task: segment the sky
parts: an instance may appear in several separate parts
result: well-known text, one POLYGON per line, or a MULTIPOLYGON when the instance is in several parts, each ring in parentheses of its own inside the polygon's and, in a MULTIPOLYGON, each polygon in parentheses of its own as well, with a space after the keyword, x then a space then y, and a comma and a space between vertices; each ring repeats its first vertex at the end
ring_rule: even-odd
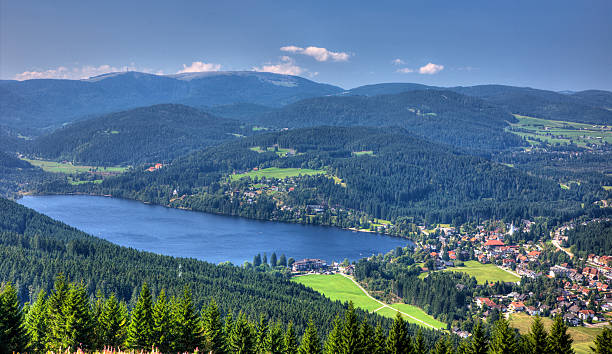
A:
POLYGON ((0 0, 0 79, 62 78, 79 79, 114 71, 131 70, 164 74, 195 71, 242 70, 267 71, 295 75, 348 88, 382 82, 410 82, 443 86, 466 86, 491 83, 556 90, 612 89, 612 0, 569 1, 561 0, 486 0, 346 1, 342 0, 276 1, 139 1, 0 0))

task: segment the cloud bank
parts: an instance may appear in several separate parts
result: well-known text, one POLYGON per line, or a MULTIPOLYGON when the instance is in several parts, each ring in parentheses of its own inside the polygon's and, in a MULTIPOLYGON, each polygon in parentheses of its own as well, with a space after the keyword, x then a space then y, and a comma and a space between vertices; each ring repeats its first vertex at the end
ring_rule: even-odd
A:
POLYGON ((192 62, 191 65, 183 64, 183 69, 178 71, 177 74, 186 73, 200 72, 219 71, 221 68, 221 64, 210 63, 206 63, 201 61, 196 61, 198 62, 192 62))
POLYGON ((427 64, 426 65, 419 68, 419 73, 422 74, 426 74, 430 75, 435 74, 443 70, 444 69, 444 65, 433 64, 431 62, 427 64))
MULTIPOLYGON (((117 67, 106 64, 98 66, 87 65, 80 67, 74 67, 70 68, 63 66, 46 70, 38 71, 26 71, 15 75, 14 79, 20 81, 34 79, 70 79, 75 80, 84 79, 113 72, 130 71, 137 71, 137 68, 132 64, 128 66, 117 67)), ((155 72, 149 69, 139 69, 138 71, 150 73, 163 74, 163 72, 159 71, 155 72)))
POLYGON ((260 67, 253 67, 251 70, 261 72, 269 72, 279 74, 290 75, 294 75, 298 76, 308 71, 307 70, 294 64, 295 62, 292 57, 286 56, 282 56, 280 62, 275 64, 269 63, 264 65, 260 67))
POLYGON ((320 62, 324 62, 328 61, 343 62, 348 61, 351 55, 347 53, 343 52, 334 52, 327 49, 326 48, 311 46, 304 48, 292 45, 280 47, 281 51, 294 53, 309 56, 320 62))

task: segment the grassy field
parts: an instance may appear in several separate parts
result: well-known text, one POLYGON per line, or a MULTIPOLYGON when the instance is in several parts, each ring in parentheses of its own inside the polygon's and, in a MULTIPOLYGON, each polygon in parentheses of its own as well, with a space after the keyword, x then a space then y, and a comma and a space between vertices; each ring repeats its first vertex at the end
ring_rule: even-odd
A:
POLYGON ((588 144, 603 145, 606 141, 608 144, 612 143, 612 131, 599 125, 550 120, 518 115, 515 115, 519 123, 512 124, 507 130, 524 138, 532 144, 537 144, 536 138, 551 144, 558 143, 562 145, 569 144, 572 140, 576 145, 584 147, 588 144))
POLYGON ((294 168, 268 168, 260 170, 247 172, 246 173, 231 175, 231 180, 238 180, 242 178, 249 177, 253 179, 258 178, 271 178, 282 179, 288 177, 293 177, 301 175, 313 175, 324 174, 327 172, 323 170, 304 169, 294 168))
MULTIPOLYGON (((591 345, 594 339, 602 330, 601 328, 571 327, 570 326, 568 332, 574 340, 573 346, 577 353, 591 353, 588 346, 591 345)), ((511 325, 519 330, 523 334, 528 333, 530 327, 532 322, 532 318, 526 314, 518 313, 516 314, 512 314, 510 318, 511 325)), ((546 329, 549 330, 553 320, 549 318, 541 318, 544 324, 546 329)))
POLYGON ((368 155, 374 155, 373 151, 369 150, 365 151, 361 151, 353 152, 353 154, 357 156, 368 155))
POLYGON ((476 261, 468 261, 464 263, 465 267, 457 267, 449 268, 446 270, 461 272, 468 274, 475 277, 479 284, 484 284, 488 281, 516 282, 520 280, 520 278, 505 271, 492 264, 482 264, 476 261))
POLYGON ((270 152, 275 152, 278 156, 283 157, 288 156, 291 152, 291 154, 295 154, 295 150, 283 148, 277 148, 271 147, 263 148, 259 146, 248 148, 251 150, 259 153, 270 152))
POLYGON ((107 167, 95 166, 75 165, 67 163, 62 163, 53 161, 39 160, 24 159, 22 159, 35 166, 42 168, 45 172, 60 173, 71 174, 91 172, 100 172, 121 173, 128 169, 128 167, 107 167))
MULTIPOLYGON (((291 280, 307 286, 321 293, 332 300, 338 300, 342 302, 352 301, 356 307, 372 312, 378 309, 376 313, 384 317, 393 318, 398 314, 391 308, 381 308, 381 304, 371 299, 349 279, 339 274, 331 275, 317 275, 319 274, 296 277, 291 280)), ((393 304, 392 307, 412 316, 437 328, 446 328, 446 324, 437 320, 419 308, 408 304, 393 304)), ((404 319, 408 322, 423 326, 423 324, 410 317, 403 315, 404 319)))

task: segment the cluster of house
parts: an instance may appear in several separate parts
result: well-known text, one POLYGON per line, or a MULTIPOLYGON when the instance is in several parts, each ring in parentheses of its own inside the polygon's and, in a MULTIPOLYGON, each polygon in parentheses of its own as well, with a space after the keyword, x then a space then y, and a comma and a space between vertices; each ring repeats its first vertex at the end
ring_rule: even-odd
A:
POLYGON ((350 264, 346 266, 336 262, 332 262, 329 266, 326 261, 321 259, 304 259, 294 262, 292 265, 292 271, 295 273, 311 273, 313 272, 323 274, 327 274, 342 273, 352 275, 354 271, 354 265, 350 264))
POLYGON ((161 163, 156 163, 153 165, 146 169, 146 171, 151 172, 161 169, 163 166, 163 164, 161 163))

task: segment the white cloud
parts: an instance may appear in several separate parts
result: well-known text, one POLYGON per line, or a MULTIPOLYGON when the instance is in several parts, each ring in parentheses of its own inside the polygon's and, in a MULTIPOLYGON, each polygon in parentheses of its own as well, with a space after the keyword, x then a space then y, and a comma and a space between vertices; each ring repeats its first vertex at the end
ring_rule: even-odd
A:
POLYGON ((198 62, 192 62, 189 66, 185 64, 183 64, 183 69, 178 71, 177 74, 184 73, 201 72, 218 71, 222 68, 220 64, 210 63, 205 63, 201 61, 196 61, 198 62))
POLYGON ((414 71, 413 69, 407 68, 399 68, 401 69, 397 69, 396 72, 401 73, 413 73, 414 71))
POLYGON ((419 68, 419 73, 422 74, 428 74, 430 75, 435 74, 443 70, 444 69, 444 65, 433 64, 431 62, 427 64, 426 65, 419 68))
POLYGON ((286 46, 280 48, 281 51, 296 53, 312 57, 316 60, 320 62, 324 62, 329 60, 337 62, 348 61, 351 55, 351 54, 343 52, 337 52, 331 51, 325 48, 319 47, 311 46, 304 48, 292 45, 286 46))
POLYGON ((269 63, 264 65, 260 67, 253 67, 251 70, 261 72, 269 72, 278 74, 291 75, 300 75, 307 72, 307 70, 294 64, 295 62, 292 57, 286 56, 281 56, 281 62, 276 64, 269 63))
POLYGON ((69 68, 62 66, 52 69, 37 71, 26 71, 15 75, 14 79, 20 81, 34 79, 70 79, 75 80, 84 79, 113 72, 132 71, 139 71, 149 73, 154 73, 160 75, 164 73, 161 71, 154 71, 150 69, 137 69, 132 62, 130 65, 121 67, 116 67, 106 64, 98 66, 86 65, 87 66, 69 68))
POLYGON ((397 58, 393 60, 392 59, 392 64, 397 65, 402 65, 406 63, 402 60, 403 59, 397 58))

